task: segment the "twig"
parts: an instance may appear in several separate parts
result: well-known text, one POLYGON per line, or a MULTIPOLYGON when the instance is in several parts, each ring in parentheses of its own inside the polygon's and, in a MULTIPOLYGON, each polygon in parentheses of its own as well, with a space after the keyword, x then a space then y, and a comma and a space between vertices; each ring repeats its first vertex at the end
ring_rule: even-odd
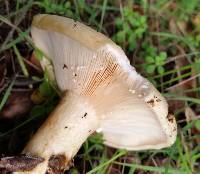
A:
POLYGON ((169 63, 178 59, 183 58, 187 56, 199 55, 200 53, 200 52, 193 52, 195 53, 182 54, 177 56, 171 57, 170 56, 166 62, 165 60, 165 64, 169 63))
POLYGON ((166 88, 166 90, 170 90, 177 87, 182 85, 188 82, 189 81, 194 79, 200 76, 200 72, 199 74, 197 74, 183 81, 182 81, 179 83, 168 88, 166 88))
POLYGON ((24 58, 23 57, 24 62, 36 70, 40 73, 42 73, 42 70, 37 66, 32 63, 28 60, 24 58))
MULTIPOLYGON (((192 121, 200 119, 200 115, 195 116, 194 118, 190 118, 190 121, 192 121)), ((182 123, 188 121, 185 119, 180 119, 182 120, 178 120, 177 123, 182 123)))

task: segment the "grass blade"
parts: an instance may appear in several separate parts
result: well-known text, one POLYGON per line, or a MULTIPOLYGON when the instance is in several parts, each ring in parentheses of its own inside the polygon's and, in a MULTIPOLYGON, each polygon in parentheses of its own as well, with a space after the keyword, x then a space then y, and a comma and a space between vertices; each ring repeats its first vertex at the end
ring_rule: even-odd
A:
POLYGON ((138 164, 120 163, 122 162, 113 162, 114 164, 123 165, 127 167, 133 167, 137 169, 140 169, 146 171, 154 172, 165 173, 166 171, 170 174, 187 174, 187 172, 185 171, 180 170, 166 167, 162 167, 146 166, 138 164))
POLYGON ((0 106, 0 111, 1 111, 7 100, 11 93, 11 91, 15 81, 15 79, 13 80, 12 81, 6 91, 1 101, 0 106))
POLYGON ((118 158, 126 154, 126 151, 122 150, 124 151, 120 151, 117 155, 113 155, 115 156, 106 162, 100 165, 88 172, 87 173, 87 174, 91 174, 96 172, 105 166, 113 162, 118 158))
POLYGON ((99 31, 103 30, 102 29, 103 22, 106 10, 107 2, 107 0, 104 0, 103 5, 102 12, 101 16, 100 25, 99 31))
POLYGON ((29 74, 27 69, 24 63, 24 61, 19 51, 15 45, 13 46, 14 50, 15 53, 19 64, 22 70, 23 74, 27 77, 29 77, 29 74))

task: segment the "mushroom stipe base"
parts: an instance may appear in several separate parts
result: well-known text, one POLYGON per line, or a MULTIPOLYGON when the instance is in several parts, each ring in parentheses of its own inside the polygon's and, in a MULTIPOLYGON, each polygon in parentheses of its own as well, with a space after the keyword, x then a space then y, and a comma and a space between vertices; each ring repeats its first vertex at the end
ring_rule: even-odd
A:
MULTIPOLYGON (((73 93, 66 93, 59 104, 53 112, 32 138, 25 148, 23 153, 30 154, 34 154, 41 157, 45 159, 42 163, 38 164, 33 170, 26 172, 22 172, 24 174, 60 174, 71 166, 71 161, 81 146, 90 134, 92 134, 98 127, 98 121, 95 113, 93 109, 90 105, 86 100, 86 99, 73 93)), ((15 172, 20 174, 21 172, 15 172)))

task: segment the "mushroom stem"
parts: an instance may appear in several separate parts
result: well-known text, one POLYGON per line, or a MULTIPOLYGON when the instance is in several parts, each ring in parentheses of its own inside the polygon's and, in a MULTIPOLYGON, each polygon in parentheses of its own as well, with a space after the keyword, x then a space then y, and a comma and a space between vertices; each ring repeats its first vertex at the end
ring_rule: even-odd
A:
POLYGON ((89 135, 95 131, 98 127, 99 122, 97 118, 94 110, 86 99, 80 96, 73 93, 66 93, 62 100, 53 112, 39 129, 29 142, 23 151, 23 153, 35 155, 39 156, 45 159, 44 162, 40 163, 37 167, 32 170, 28 172, 20 172, 18 173, 35 174, 57 174, 62 172, 70 167, 70 163, 72 159, 89 135))

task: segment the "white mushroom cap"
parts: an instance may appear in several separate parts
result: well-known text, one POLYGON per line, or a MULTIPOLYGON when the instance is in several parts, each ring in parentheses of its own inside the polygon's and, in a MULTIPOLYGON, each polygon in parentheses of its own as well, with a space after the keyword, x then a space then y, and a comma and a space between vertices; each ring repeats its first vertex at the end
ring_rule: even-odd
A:
POLYGON ((101 121, 100 125, 106 144, 113 147, 120 148, 124 148, 130 150, 157 149, 169 146, 175 142, 177 132, 175 119, 172 115, 168 115, 168 106, 166 101, 150 82, 138 74, 132 66, 121 48, 104 35, 96 31, 85 25, 68 18, 52 15, 37 15, 33 21, 31 33, 35 44, 50 60, 44 58, 41 62, 43 68, 48 67, 48 69, 53 69, 59 89, 63 92, 70 91, 86 97, 94 108, 101 121), (52 61, 53 66, 49 68, 50 61, 52 61))

